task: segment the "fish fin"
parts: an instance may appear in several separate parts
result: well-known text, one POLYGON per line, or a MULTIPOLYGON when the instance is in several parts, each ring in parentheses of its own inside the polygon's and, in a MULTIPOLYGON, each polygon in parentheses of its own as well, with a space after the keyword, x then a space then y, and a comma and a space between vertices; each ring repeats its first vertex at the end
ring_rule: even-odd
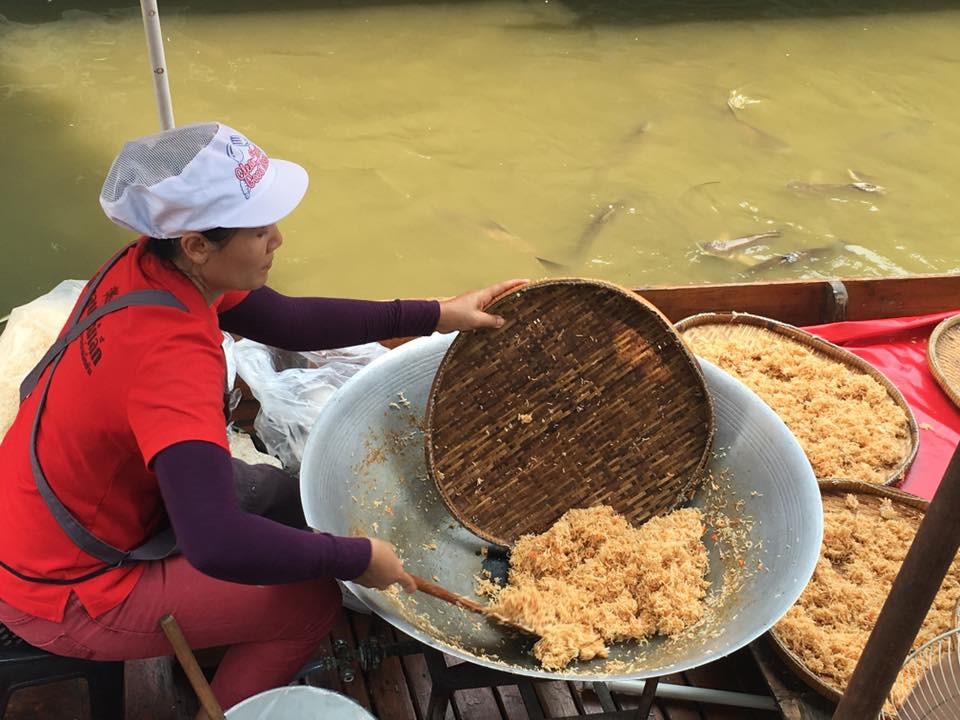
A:
POLYGON ((548 271, 562 273, 570 271, 570 266, 565 264, 556 262, 542 257, 536 256, 536 260, 548 271))

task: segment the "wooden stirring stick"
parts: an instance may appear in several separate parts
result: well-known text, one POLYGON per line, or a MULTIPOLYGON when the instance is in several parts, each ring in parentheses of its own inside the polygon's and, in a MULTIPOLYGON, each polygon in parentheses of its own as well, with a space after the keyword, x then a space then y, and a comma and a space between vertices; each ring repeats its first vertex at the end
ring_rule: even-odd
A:
POLYGON ((160 626, 167 637, 199 700, 201 706, 211 720, 226 720, 223 711, 215 697, 210 686, 202 672, 178 624, 172 614, 167 614, 160 621, 160 626))
POLYGON ((461 595, 455 593, 415 575, 410 574, 416 583, 418 590, 452 604, 482 615, 500 624, 531 635, 537 635, 536 631, 505 616, 488 607, 461 595))

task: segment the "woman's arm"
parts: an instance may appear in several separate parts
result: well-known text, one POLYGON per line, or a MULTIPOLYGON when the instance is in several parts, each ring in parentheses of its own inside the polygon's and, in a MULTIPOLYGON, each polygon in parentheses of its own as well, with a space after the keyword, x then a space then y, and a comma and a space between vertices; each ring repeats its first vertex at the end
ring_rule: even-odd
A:
POLYGON ((328 577, 353 580, 366 572, 371 560, 371 542, 366 538, 348 538, 294 529, 241 510, 235 494, 230 455, 221 447, 205 441, 186 441, 170 446, 157 454, 153 464, 167 510, 181 551, 193 566, 205 574, 227 581, 249 584, 274 584, 328 577))
POLYGON ((316 350, 341 347, 394 338, 428 335, 434 331, 445 332, 501 327, 505 319, 485 312, 484 308, 497 297, 526 283, 525 279, 514 279, 441 301, 429 300, 397 300, 386 302, 321 298, 292 298, 284 296, 265 286, 254 291, 234 307, 220 314, 221 329, 273 346, 289 350, 316 350))
POLYGON ((250 293, 243 301, 220 315, 221 329, 265 344, 289 350, 317 350, 344 347, 392 338, 428 335, 436 329, 440 316, 440 302, 421 300, 397 300, 384 302, 325 298, 289 298, 265 286, 250 293))

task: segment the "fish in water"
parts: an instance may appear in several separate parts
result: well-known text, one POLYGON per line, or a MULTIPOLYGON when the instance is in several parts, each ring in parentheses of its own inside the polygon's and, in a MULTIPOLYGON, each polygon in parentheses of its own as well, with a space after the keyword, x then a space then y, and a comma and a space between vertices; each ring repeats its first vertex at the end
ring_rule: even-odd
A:
POLYGON ((621 141, 621 145, 627 145, 641 138, 647 134, 650 129, 651 125, 649 121, 642 121, 642 122, 626 135, 625 135, 621 141))
POLYGON ((830 245, 805 249, 799 249, 773 257, 747 268, 746 272, 752 274, 762 273, 767 270, 787 265, 792 265, 802 261, 807 262, 831 255, 844 247, 842 243, 835 243, 830 245))
POLYGON ((729 95, 727 102, 727 106, 732 112, 736 113, 737 110, 741 110, 749 105, 762 103, 762 100, 755 99, 738 92, 737 90, 732 90, 729 95))
POLYGON ((595 239, 600 232, 619 211, 623 209, 624 205, 622 201, 618 201, 609 204, 593 217, 591 221, 582 233, 575 250, 576 255, 581 256, 590 249, 595 239))
POLYGON ((848 184, 851 187, 863 192, 885 194, 887 190, 881 186, 870 183, 862 182, 853 182, 848 184))
POLYGON ((538 256, 536 256, 536 259, 544 268, 550 272, 559 273, 570 271, 570 266, 563 263, 556 262, 549 259, 538 256))
POLYGON ((499 223, 493 220, 489 220, 481 224, 484 234, 490 239, 506 245, 510 245, 521 251, 535 256, 536 251, 530 242, 516 235, 499 223))
POLYGON ((881 186, 870 183, 860 182, 853 182, 844 184, 834 183, 812 183, 797 181, 792 181, 785 186, 790 190, 800 194, 824 196, 833 196, 839 194, 844 194, 851 190, 869 193, 885 194, 886 190, 881 186))
POLYGON ((774 230, 761 233, 738 237, 728 240, 716 240, 698 244, 701 252, 705 254, 717 257, 728 257, 737 252, 741 252, 762 242, 769 239, 777 238, 781 236, 781 230, 774 230))
POLYGON ((547 270, 551 272, 564 272, 569 269, 566 265, 538 256, 537 252, 529 242, 516 235, 499 223, 493 220, 488 220, 481 225, 484 234, 490 239, 515 248, 532 256, 547 270))
POLYGON ((769 150, 780 152, 788 150, 789 146, 786 142, 763 130, 756 127, 742 118, 738 112, 748 105, 760 103, 761 101, 746 97, 733 91, 728 99, 726 104, 729 111, 738 124, 743 127, 754 142, 769 150))
POLYGON ((852 181, 850 184, 857 189, 866 192, 872 192, 882 194, 886 194, 886 189, 873 181, 873 179, 862 174, 857 171, 848 168, 847 172, 852 181))
POLYGON ((867 193, 886 194, 886 188, 873 182, 856 171, 848 169, 847 172, 851 179, 850 183, 813 183, 798 181, 793 181, 787 184, 787 188, 795 192, 808 195, 831 196, 843 194, 851 190, 867 193))
POLYGON ((611 221, 616 214, 624 208, 624 203, 621 199, 609 204, 594 215, 590 222, 580 235, 572 256, 573 260, 563 263, 540 257, 536 258, 544 268, 552 272, 566 272, 570 270, 573 262, 582 260, 589 252, 596 238, 607 224, 611 221))
POLYGON ((753 141, 768 150, 779 152, 784 152, 790 149, 789 144, 777 137, 741 119, 734 112, 734 117, 742 127, 746 128, 753 141))

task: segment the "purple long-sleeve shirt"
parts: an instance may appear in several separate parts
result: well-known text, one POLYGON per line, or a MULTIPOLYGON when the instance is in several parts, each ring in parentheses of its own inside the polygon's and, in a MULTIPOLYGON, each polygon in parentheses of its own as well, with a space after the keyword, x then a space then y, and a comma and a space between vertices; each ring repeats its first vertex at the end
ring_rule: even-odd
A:
POLYGON ((371 549, 367 538, 347 538, 291 528, 269 519, 245 512, 240 507, 234 488, 231 457, 222 447, 203 441, 188 441, 175 444, 157 454, 154 465, 163 498, 181 551, 193 566, 205 574, 228 581, 252 584, 267 584, 302 581, 325 576, 351 580, 363 573, 369 564, 371 549))
POLYGON ((292 298, 284 296, 265 286, 252 292, 239 304, 220 315, 221 329, 265 344, 289 350, 317 350, 344 347, 392 338, 428 335, 436 329, 440 313, 439 302, 414 300, 373 301, 324 298, 292 298))
MULTIPOLYGON (((180 550, 195 567, 207 574, 224 580, 252 584, 269 584, 300 581, 325 576, 351 580, 364 572, 369 564, 371 549, 368 539, 343 537, 294 529, 241 510, 235 493, 230 456, 224 449, 207 442, 191 441, 174 444, 157 454, 153 465, 180 550)), ((270 345, 290 350, 335 348, 396 337, 423 335, 433 332, 439 319, 439 304, 435 301, 402 301, 382 302, 320 298, 290 298, 264 287, 250 293, 240 304, 220 316, 222 329, 270 345)))

